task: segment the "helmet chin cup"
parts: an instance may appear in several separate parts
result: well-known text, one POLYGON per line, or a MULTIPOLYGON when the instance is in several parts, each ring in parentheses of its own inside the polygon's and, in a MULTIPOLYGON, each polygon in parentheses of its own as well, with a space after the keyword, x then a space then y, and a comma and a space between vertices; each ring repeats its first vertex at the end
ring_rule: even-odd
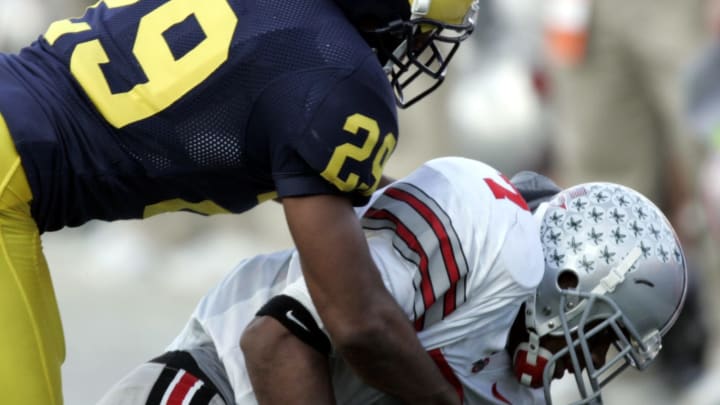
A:
POLYGON ((514 353, 513 358, 513 372, 520 383, 531 388, 538 388, 543 387, 543 374, 547 365, 551 366, 550 375, 554 374, 556 363, 549 363, 552 353, 546 349, 528 342, 524 342, 519 344, 514 353))

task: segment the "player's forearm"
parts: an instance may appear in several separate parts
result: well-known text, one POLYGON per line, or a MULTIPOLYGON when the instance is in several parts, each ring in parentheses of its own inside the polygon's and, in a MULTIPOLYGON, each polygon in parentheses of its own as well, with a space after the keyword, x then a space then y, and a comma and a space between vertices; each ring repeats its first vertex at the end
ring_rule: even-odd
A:
MULTIPOLYGON (((373 314, 379 322, 375 327, 367 327, 359 333, 340 337, 336 345, 336 349, 366 383, 401 400, 405 403, 418 404, 459 404, 458 395, 439 372, 437 367, 419 342, 404 313, 398 310, 390 310, 390 305, 395 305, 394 301, 386 303, 387 307, 381 310, 372 310, 373 314)), ((377 296, 376 305, 381 303, 377 296)))
POLYGON ((383 391, 410 403, 457 403, 458 399, 420 343, 407 317, 386 289, 370 255, 364 235, 351 207, 342 200, 344 204, 337 203, 338 197, 315 197, 318 205, 305 205, 306 200, 284 202, 289 225, 301 257, 304 276, 314 303, 337 350, 366 382, 383 391))
MULTIPOLYGON (((365 304, 360 307, 332 305, 339 300, 328 300, 328 289, 321 285, 316 284, 310 289, 319 304, 318 310, 332 339, 336 350, 366 383, 407 403, 418 404, 459 404, 458 396, 439 371, 437 367, 420 343, 407 317, 384 287, 378 275, 376 283, 356 282, 357 288, 344 294, 346 300, 365 304)), ((368 271, 363 268, 356 271, 368 271)), ((358 257, 353 258, 359 262, 358 257)))

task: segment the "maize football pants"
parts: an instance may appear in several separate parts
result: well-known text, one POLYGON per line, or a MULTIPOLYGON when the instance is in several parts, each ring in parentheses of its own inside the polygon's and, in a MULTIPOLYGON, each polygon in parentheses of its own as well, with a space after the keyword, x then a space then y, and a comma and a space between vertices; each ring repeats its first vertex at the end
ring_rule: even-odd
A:
POLYGON ((54 291, 46 262, 42 250, 39 232, 30 210, 31 192, 17 153, 4 120, 0 114, 0 334, 2 338, 0 345, 0 404, 60 405, 62 401, 60 369, 65 356, 64 337, 54 291))

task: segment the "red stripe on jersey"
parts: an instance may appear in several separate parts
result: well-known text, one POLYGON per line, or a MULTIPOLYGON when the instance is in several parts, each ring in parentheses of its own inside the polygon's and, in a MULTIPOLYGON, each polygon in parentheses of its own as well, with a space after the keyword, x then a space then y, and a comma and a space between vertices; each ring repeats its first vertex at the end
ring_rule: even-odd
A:
POLYGON ((378 210, 370 208, 366 213, 365 216, 372 219, 389 220, 395 225, 395 232, 407 245, 411 249, 419 256, 420 262, 418 266, 421 273, 421 291, 425 307, 428 308, 435 302, 435 298, 432 286, 428 272, 429 262, 428 257, 415 235, 395 216, 387 210, 378 210))
POLYGON ((178 382, 173 388, 173 390, 168 398, 167 405, 182 405, 182 404, 192 387, 198 382, 198 378, 186 372, 185 372, 178 382))
POLYGON ((463 402, 464 396, 463 386, 444 357, 440 349, 438 348, 428 351, 428 353, 434 361, 447 381, 454 387, 462 403, 463 402))
POLYGON ((405 202, 415 209, 429 225, 438 239, 441 253, 445 267, 450 283, 450 288, 445 295, 443 316, 446 316, 455 310, 456 303, 455 298, 455 286, 461 277, 459 267, 456 261, 450 238, 444 224, 433 210, 415 196, 405 191, 394 188, 390 188, 385 191, 385 194, 395 199, 405 202))
POLYGON ((456 309, 456 295, 455 283, 453 283, 444 296, 444 307, 443 318, 451 313, 456 309))
POLYGON ((414 324, 415 330, 419 331, 423 329, 424 321, 424 315, 420 315, 414 322, 414 324))

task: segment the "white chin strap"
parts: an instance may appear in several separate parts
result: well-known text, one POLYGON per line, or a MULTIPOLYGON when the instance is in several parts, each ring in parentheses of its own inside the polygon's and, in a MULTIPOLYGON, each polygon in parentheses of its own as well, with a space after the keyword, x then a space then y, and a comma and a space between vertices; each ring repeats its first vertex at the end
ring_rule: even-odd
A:
POLYGON ((529 337, 529 342, 524 343, 528 351, 527 359, 527 363, 536 367, 537 363, 537 358, 541 351, 549 352, 545 349, 540 347, 539 341, 539 337, 535 332, 530 332, 529 337))

